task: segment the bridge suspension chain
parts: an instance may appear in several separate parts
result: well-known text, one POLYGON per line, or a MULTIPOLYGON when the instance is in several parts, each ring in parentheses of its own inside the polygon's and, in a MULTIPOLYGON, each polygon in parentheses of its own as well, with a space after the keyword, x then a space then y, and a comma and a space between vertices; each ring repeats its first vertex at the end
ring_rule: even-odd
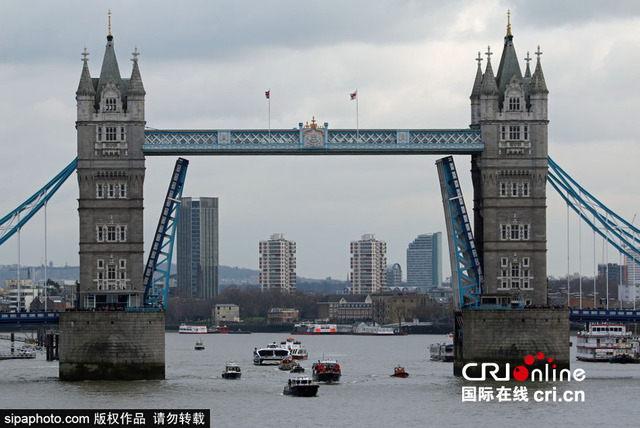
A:
POLYGON ((548 181, 552 186, 565 201, 593 230, 610 243, 619 251, 635 261, 635 263, 640 264, 640 239, 640 230, 625 220, 607 207, 582 187, 565 172, 559 165, 549 158, 548 181))
POLYGON ((77 157, 71 163, 43 187, 14 210, 0 220, 0 246, 24 226, 49 200, 67 179, 77 168, 77 157))

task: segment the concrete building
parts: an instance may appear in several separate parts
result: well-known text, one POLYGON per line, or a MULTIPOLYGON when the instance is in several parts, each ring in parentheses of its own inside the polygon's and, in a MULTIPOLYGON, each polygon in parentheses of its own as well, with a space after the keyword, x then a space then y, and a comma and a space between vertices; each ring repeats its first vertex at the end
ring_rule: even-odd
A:
POLYGON ((382 288, 386 286, 386 243, 375 239, 374 234, 366 234, 362 236, 360 241, 352 241, 350 245, 351 261, 350 265, 351 269, 350 276, 350 290, 351 294, 368 294, 381 292, 382 288))
MULTIPOLYGON (((9 312, 28 311, 33 300, 39 296, 39 287, 30 279, 21 279, 19 288, 17 279, 5 280, 4 288, 10 292, 8 294, 9 312)), ((42 292, 44 294, 43 289, 42 292)))
POLYGON ((640 254, 631 252, 633 257, 625 256, 624 276, 623 283, 618 286, 618 300, 628 307, 638 307, 640 296, 640 265, 637 263, 640 262, 640 254))
POLYGON ((218 198, 212 197, 203 197, 197 198, 183 197, 177 222, 177 286, 179 295, 201 298, 211 298, 218 295, 219 279, 219 229, 218 198))
POLYGON ((430 234, 421 234, 407 247, 407 287, 418 287, 426 293, 431 288, 442 286, 442 232, 438 232, 430 234))
POLYGON ((483 201, 474 205, 474 235, 485 281, 483 301, 489 304, 508 301, 510 295, 516 292, 526 304, 543 305, 547 303, 546 223, 546 188, 548 164, 548 92, 540 60, 541 53, 538 47, 535 71, 531 74, 528 54, 524 76, 521 71, 509 23, 496 76, 491 65, 492 52, 488 48, 486 69, 483 74, 481 64, 482 58, 478 54, 478 66, 471 94, 471 129, 481 129, 485 149, 480 153, 472 155, 471 172, 474 189, 474 201, 483 201))
POLYGON ((290 293, 296 290, 296 243, 285 239, 283 234, 277 233, 272 235, 268 241, 261 241, 259 244, 259 280, 262 290, 279 290, 284 293, 290 293))
POLYGON ((145 174, 144 157, 142 152, 145 124, 145 94, 137 59, 137 50, 133 52, 131 78, 121 78, 115 52, 114 39, 109 30, 101 70, 98 78, 92 78, 88 66, 88 54, 85 50, 81 75, 76 95, 77 105, 77 151, 78 155, 77 176, 79 188, 78 206, 79 218, 79 248, 80 270, 79 304, 80 308, 141 306, 144 292, 143 283, 144 250, 143 245, 143 186, 145 174))
POLYGON ((396 263, 395 264, 388 266, 386 275, 387 275, 386 285, 388 288, 401 287, 402 285, 402 269, 400 264, 396 263))
POLYGON ((238 305, 232 304, 216 304, 212 310, 212 320, 214 325, 218 325, 220 326, 230 322, 240 322, 239 308, 238 305))

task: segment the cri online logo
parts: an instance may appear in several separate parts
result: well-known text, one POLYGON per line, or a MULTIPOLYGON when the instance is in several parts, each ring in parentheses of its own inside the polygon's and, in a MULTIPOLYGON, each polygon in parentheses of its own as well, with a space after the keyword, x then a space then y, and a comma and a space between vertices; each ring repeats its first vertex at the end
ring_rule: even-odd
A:
MULTIPOLYGON (((525 365, 520 365, 514 368, 513 373, 513 379, 521 382, 526 380, 547 382, 552 381, 566 381, 575 380, 579 382, 585 379, 585 373, 583 369, 576 369, 573 373, 568 369, 556 370, 556 365, 551 357, 545 359, 544 353, 538 352, 535 357, 532 355, 525 356, 524 361, 525 365), (538 368, 531 370, 527 367, 533 365, 536 360, 545 362, 544 369, 538 368)), ((497 381, 510 381, 510 364, 505 362, 505 376, 499 376, 501 369, 500 365, 496 363, 481 363, 480 377, 473 377, 467 374, 468 368, 478 367, 478 363, 468 363, 463 368, 462 375, 466 380, 475 381, 483 381, 487 379, 487 374, 497 381)))

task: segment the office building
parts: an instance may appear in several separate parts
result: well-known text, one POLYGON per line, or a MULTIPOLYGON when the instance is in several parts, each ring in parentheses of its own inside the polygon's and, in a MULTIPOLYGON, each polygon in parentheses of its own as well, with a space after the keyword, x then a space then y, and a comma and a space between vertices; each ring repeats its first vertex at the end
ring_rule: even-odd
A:
POLYGON ((177 252, 178 266, 177 279, 178 295, 186 297, 209 298, 217 297, 219 282, 219 241, 218 198, 210 197, 191 198, 183 196, 177 223, 177 252))
POLYGON ((387 282, 386 287, 391 288, 402 287, 402 269, 399 263, 394 264, 387 267, 387 282))
POLYGON ((425 292, 432 288, 442 286, 442 235, 440 231, 432 234, 421 234, 408 246, 407 253, 407 287, 418 287, 425 292))

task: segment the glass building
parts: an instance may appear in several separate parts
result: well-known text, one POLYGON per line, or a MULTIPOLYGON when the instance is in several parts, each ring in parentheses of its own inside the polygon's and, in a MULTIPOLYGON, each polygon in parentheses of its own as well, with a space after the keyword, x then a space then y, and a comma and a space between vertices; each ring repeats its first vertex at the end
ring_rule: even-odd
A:
POLYGON ((407 253, 407 287, 419 287, 426 291, 432 288, 442 286, 442 235, 440 231, 432 234, 421 234, 408 246, 407 253))
POLYGON ((179 296, 206 298, 217 297, 219 285, 219 235, 218 198, 210 197, 203 197, 197 198, 183 197, 177 223, 177 284, 179 296))

